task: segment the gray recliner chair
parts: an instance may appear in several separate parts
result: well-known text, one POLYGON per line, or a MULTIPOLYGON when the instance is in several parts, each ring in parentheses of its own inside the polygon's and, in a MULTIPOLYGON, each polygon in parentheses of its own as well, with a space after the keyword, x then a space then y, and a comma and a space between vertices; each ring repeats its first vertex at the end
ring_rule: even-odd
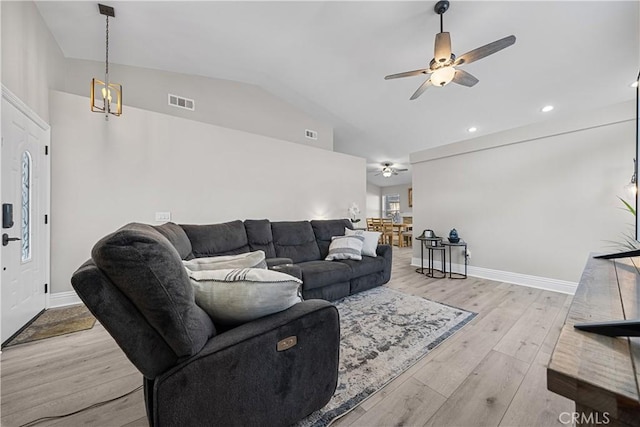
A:
POLYGON ((92 257, 73 274, 72 283, 76 292, 144 377, 145 403, 150 426, 283 426, 292 424, 324 406, 334 393, 337 383, 339 343, 339 320, 336 308, 324 300, 310 300, 299 303, 284 311, 221 332, 202 309, 195 304, 193 292, 182 263, 178 248, 152 226, 140 224, 130 224, 98 241, 92 251, 92 257))

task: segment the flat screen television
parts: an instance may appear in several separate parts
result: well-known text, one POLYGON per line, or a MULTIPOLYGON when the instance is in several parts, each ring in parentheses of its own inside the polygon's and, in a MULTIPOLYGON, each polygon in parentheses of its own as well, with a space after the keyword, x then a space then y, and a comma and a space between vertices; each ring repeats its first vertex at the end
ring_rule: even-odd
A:
MULTIPOLYGON (((577 324, 573 326, 577 329, 609 336, 640 336, 640 319, 633 320, 613 321, 608 322, 588 323, 577 324)), ((636 150, 635 159, 639 159, 638 155, 640 150, 640 72, 636 80, 636 97, 636 150)), ((595 258, 604 259, 614 259, 640 256, 640 249, 595 256, 595 258)), ((635 204, 636 219, 635 224, 635 239, 640 243, 640 216, 638 210, 639 191, 636 191, 635 204)), ((634 161, 634 176, 638 178, 638 161, 634 161)))

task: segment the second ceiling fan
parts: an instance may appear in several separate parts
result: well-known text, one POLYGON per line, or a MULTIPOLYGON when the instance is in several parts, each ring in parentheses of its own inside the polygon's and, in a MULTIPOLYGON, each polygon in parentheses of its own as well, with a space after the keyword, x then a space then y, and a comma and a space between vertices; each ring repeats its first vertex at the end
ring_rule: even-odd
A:
POLYGON ((449 7, 449 1, 443 0, 437 2, 434 8, 435 12, 440 15, 440 33, 436 34, 435 42, 434 57, 427 68, 385 76, 385 80, 406 77, 430 74, 429 78, 422 84, 410 98, 412 100, 417 99, 429 86, 444 86, 451 82, 470 87, 474 86, 479 80, 471 74, 456 67, 476 61, 499 51, 514 44, 516 40, 515 36, 511 35, 475 49, 457 57, 451 52, 451 45, 450 32, 443 32, 443 16, 449 7))

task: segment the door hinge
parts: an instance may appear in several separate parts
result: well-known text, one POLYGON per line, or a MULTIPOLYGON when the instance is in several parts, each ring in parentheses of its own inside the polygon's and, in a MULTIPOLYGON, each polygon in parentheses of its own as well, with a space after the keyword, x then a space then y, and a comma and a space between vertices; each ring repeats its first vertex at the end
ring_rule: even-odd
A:
POLYGON ((44 292, 45 294, 48 293, 48 284, 45 283, 44 286, 44 292))
POLYGON ((49 149, 48 145, 45 145, 45 155, 48 155, 49 153, 49 149))
POLYGON ((44 223, 47 224, 48 224, 48 216, 46 213, 44 216, 44 223))

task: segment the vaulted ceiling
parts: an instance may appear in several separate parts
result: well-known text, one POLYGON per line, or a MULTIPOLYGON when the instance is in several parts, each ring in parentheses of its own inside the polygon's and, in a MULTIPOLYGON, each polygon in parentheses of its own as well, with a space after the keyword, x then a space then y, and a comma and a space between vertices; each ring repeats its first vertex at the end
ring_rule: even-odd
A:
MULTIPOLYGON (((637 75, 640 64, 640 13, 638 1, 454 1, 444 16, 444 30, 451 33, 453 52, 458 55, 511 34, 517 37, 516 45, 464 67, 481 81, 471 88, 450 84, 443 88, 431 88, 415 101, 408 99, 424 80, 423 76, 386 81, 384 75, 427 67, 433 55, 434 36, 439 30, 439 16, 432 10, 436 1, 296 1, 273 2, 217 1, 143 1, 103 2, 116 8, 117 19, 111 21, 110 62, 257 84, 333 126, 335 151, 366 157, 371 168, 386 161, 408 168, 409 153, 548 119, 554 115, 583 111, 632 99, 636 94, 629 86, 637 75), (550 103, 556 108, 546 115, 539 110, 550 103), (472 126, 478 129, 473 135, 467 131, 472 126)), ((66 57, 103 61, 104 19, 97 12, 96 2, 76 1, 63 2, 45 1, 36 4, 66 57)), ((384 186, 410 182, 410 172, 386 179, 369 173, 369 181, 384 186)))

